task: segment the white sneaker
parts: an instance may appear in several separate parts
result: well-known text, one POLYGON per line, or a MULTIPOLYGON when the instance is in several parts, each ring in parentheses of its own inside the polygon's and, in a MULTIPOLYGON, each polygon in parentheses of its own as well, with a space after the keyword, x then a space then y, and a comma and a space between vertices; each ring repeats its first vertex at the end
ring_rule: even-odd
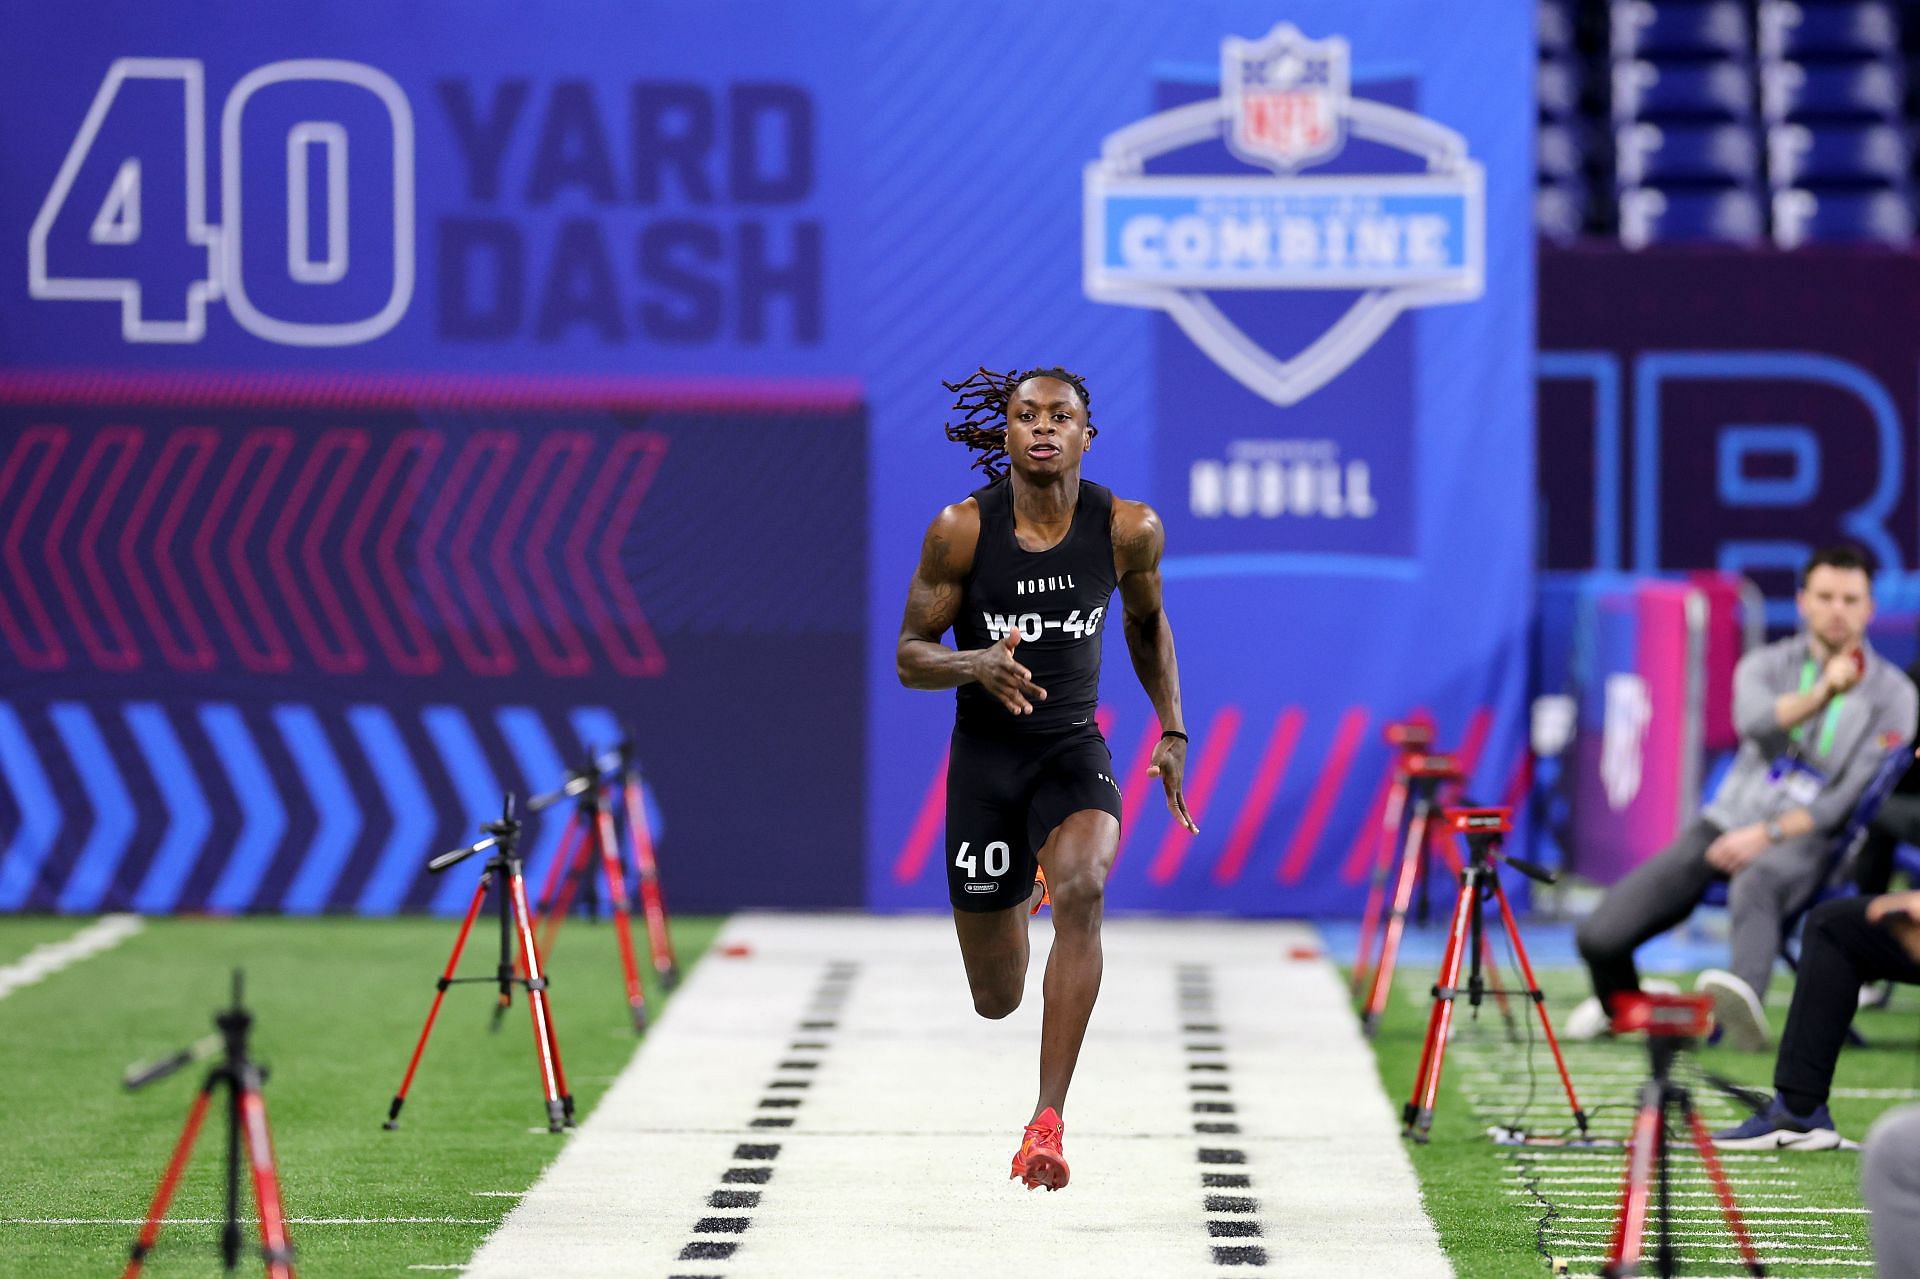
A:
POLYGON ((1609 1033, 1610 1020, 1600 1000, 1595 996, 1589 996, 1574 1006, 1560 1025, 1560 1037, 1566 1040, 1580 1042, 1598 1040, 1609 1033))
POLYGON ((1709 969, 1702 973, 1696 982, 1695 991, 1710 995, 1714 1003, 1716 1020, 1723 1031, 1726 1044, 1739 1050, 1752 1052, 1765 1051, 1771 1046, 1771 1035, 1763 1005, 1751 987, 1739 977, 1725 970, 1709 969))
MULTIPOLYGON (((1579 1042, 1593 1041, 1610 1034, 1611 1020, 1597 996, 1589 996, 1573 1007, 1559 1029, 1562 1038, 1579 1042)), ((1646 993, 1679 994, 1679 985, 1664 979, 1653 978, 1642 981, 1641 987, 1646 993)))

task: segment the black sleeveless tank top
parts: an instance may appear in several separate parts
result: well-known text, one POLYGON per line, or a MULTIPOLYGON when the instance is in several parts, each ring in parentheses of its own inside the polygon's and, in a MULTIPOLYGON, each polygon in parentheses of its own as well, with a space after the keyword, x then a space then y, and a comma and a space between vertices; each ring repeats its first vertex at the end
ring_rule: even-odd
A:
POLYGON ((953 631, 959 650, 979 649, 1002 641, 1017 627, 1022 637, 1013 654, 1048 696, 1028 715, 1014 715, 978 682, 957 688, 957 725, 981 733, 1048 732, 1092 723, 1098 700, 1102 632, 1106 629, 1109 602, 1117 584, 1111 539, 1112 492, 1083 479, 1070 529, 1061 542, 1046 551, 1025 551, 1016 542, 1011 481, 1004 478, 971 494, 980 510, 980 534, 953 631))

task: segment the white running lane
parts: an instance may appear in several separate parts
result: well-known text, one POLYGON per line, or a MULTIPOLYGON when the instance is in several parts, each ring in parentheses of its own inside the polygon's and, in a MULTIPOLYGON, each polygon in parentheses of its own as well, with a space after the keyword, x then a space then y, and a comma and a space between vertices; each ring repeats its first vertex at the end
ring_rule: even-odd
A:
MULTIPOLYGON (((1372 1061, 1335 973, 1310 928, 1268 922, 1114 920, 1105 925, 1105 978, 1065 1117, 1072 1185, 1057 1194, 1024 1190, 1007 1172, 1034 1097, 1047 922, 1036 921, 1027 1002, 1011 1018, 990 1023, 972 1013, 949 918, 748 915, 735 917, 583 1127, 472 1260, 467 1274, 493 1279, 727 1275, 728 1279, 970 1279, 1014 1266, 1062 1279, 1235 1274, 1416 1279, 1450 1275, 1372 1061)), ((563 1038, 570 1021, 561 973, 555 1007, 563 1038)))

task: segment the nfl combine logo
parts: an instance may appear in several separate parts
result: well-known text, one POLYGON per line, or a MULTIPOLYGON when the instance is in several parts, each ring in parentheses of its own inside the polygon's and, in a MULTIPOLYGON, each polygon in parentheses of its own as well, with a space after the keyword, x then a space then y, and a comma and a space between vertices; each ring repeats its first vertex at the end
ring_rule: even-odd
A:
POLYGON ((1414 112, 1350 92, 1349 45, 1341 36, 1311 39, 1284 22, 1259 39, 1227 37, 1221 43, 1220 95, 1161 111, 1110 133, 1084 175, 1084 274, 1086 294, 1096 301, 1162 310, 1219 367, 1273 405, 1293 405, 1343 373, 1407 309, 1471 301, 1482 293, 1484 251, 1483 172, 1457 131, 1414 112), (1353 298, 1320 335, 1296 352, 1269 351, 1215 297, 1250 290, 1309 290, 1353 298), (1258 172, 1154 172, 1148 167, 1162 156, 1208 142, 1223 142, 1228 153, 1258 172), (1339 172, 1303 173, 1345 150, 1339 172))
POLYGON ((1251 41, 1229 36, 1222 44, 1223 98, 1236 105, 1229 145, 1234 153, 1248 162, 1287 171, 1334 154, 1344 141, 1344 112, 1348 95, 1348 45, 1340 36, 1310 41, 1292 24, 1280 24, 1264 39, 1251 41))

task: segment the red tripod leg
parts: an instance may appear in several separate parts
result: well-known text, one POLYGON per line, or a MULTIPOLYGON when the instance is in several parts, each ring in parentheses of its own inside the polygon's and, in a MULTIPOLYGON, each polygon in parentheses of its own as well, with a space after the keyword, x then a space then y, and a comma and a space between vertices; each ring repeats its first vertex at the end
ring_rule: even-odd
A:
POLYGON ((249 1087, 241 1095, 241 1111, 248 1151, 268 1279, 294 1279, 292 1249, 287 1232, 274 1155, 263 1095, 249 1087))
POLYGON ((557 900, 550 902, 542 927, 541 948, 549 953, 554 945, 560 927, 568 915, 578 891, 582 877, 590 872, 592 847, 596 837, 596 828, 583 823, 573 859, 560 885, 557 900))
POLYGON ((1449 938, 1433 1003, 1420 1068, 1416 1076, 1413 1092, 1404 1114, 1405 1134, 1424 1144, 1431 1128, 1464 955, 1469 943, 1469 922, 1474 906, 1475 887, 1471 878, 1463 878, 1450 929, 1449 938))
POLYGON ((670 991, 678 984, 679 972, 672 941, 649 828, 646 821, 641 786, 635 776, 629 775, 624 786, 624 796, 642 903, 649 939, 652 962, 663 989, 670 991))
POLYGON ((1375 970, 1364 1016, 1364 1029, 1369 1036, 1376 1029, 1389 997, 1399 945, 1412 899, 1420 861, 1420 850, 1426 840, 1430 822, 1431 806, 1423 803, 1416 805, 1404 844, 1391 909, 1383 937, 1380 960, 1375 970))
POLYGON ((1573 1116, 1583 1137, 1587 1134, 1587 1117, 1579 1101, 1554 1030, 1546 1010, 1544 1000, 1504 889, 1495 874, 1492 880, 1494 895, 1500 909, 1503 925, 1513 946, 1515 958, 1527 991, 1535 1007, 1570 1105, 1573 1116))
POLYGON ((572 1098, 566 1087, 547 997, 546 982, 542 974, 525 894, 524 879, 517 873, 511 873, 506 890, 510 893, 514 918, 528 974, 529 1006, 550 1131, 559 1133, 570 1119, 572 1098))
POLYGON ((157 1189, 141 1231, 131 1251, 131 1257, 122 1279, 135 1279, 140 1273, 145 1259, 155 1243, 179 1181, 189 1160, 209 1105, 214 1083, 210 1080, 196 1096, 157 1189))
POLYGON ((598 824, 601 862, 611 900, 615 932, 621 959, 630 1014, 636 1033, 644 1033, 647 1021, 644 995, 637 969, 631 935, 627 894, 611 810, 604 806, 599 809, 598 824))
POLYGON ((447 990, 452 982, 461 955, 477 916, 485 900, 492 875, 483 875, 458 933, 446 966, 436 985, 436 992, 414 1051, 405 1072, 402 1082, 390 1106, 389 1115, 384 1127, 390 1130, 397 1128, 397 1118, 403 1106, 447 990))
POLYGON ((1697 1111, 1688 1106, 1688 1117, 1692 1138, 1712 1183, 1743 1263, 1750 1274, 1758 1276, 1765 1272, 1739 1210, 1710 1133, 1697 1111))
POLYGON ((541 913, 550 913, 555 901, 555 895, 565 868, 570 864, 573 842, 578 831, 577 814, 570 814, 567 820, 536 904, 541 913))
POLYGON ((1657 1092, 1643 1097, 1629 1145, 1625 1183, 1609 1261, 1601 1273, 1609 1279, 1627 1279, 1637 1275, 1648 1211, 1648 1202, 1661 1133, 1660 1107, 1657 1092))
POLYGON ((1405 809, 1407 787, 1404 773, 1396 765, 1383 816, 1378 852, 1371 872, 1369 892, 1363 911, 1360 938, 1354 968, 1352 986, 1353 997, 1358 999, 1367 988, 1370 974, 1370 961, 1381 922, 1380 915, 1386 900, 1386 887, 1405 809))

